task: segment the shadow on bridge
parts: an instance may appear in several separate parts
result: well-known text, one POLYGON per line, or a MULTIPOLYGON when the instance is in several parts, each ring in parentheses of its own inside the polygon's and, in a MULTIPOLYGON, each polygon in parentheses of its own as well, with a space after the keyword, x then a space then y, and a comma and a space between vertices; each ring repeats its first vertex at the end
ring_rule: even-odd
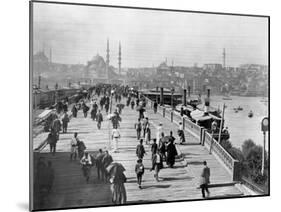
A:
MULTIPOLYGON (((60 152, 53 155, 50 153, 34 153, 34 171, 33 175, 34 183, 34 210, 45 209, 52 209, 87 206, 93 206, 112 205, 111 199, 110 184, 100 181, 97 176, 96 168, 92 166, 89 183, 87 183, 85 178, 84 178, 79 160, 73 161, 70 160, 70 154, 65 152, 60 152), (52 162, 52 169, 48 168, 48 162, 52 162)), ((95 155, 97 152, 90 152, 95 155)))

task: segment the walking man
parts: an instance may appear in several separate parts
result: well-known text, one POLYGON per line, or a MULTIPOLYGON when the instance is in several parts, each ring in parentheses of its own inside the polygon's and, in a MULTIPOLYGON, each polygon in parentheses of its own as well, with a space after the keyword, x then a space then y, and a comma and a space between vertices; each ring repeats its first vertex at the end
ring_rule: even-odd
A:
POLYGON ((99 151, 96 157, 96 161, 97 175, 99 180, 102 179, 100 180, 104 180, 104 173, 102 167, 102 160, 104 156, 104 154, 102 150, 103 149, 99 149, 99 151))
POLYGON ((142 123, 143 127, 143 137, 145 137, 147 126, 148 128, 150 124, 148 120, 148 118, 147 116, 144 120, 143 118, 143 125, 142 123))
POLYGON ((91 117, 94 121, 96 119, 97 109, 98 111, 98 106, 96 102, 94 102, 92 106, 91 117))
POLYGON ((61 129, 61 122, 58 118, 56 114, 55 118, 52 123, 51 128, 51 132, 52 132, 54 136, 55 134, 58 140, 59 138, 59 133, 61 129))
MULTIPOLYGON (((158 146, 156 142, 156 141, 155 137, 153 140, 153 144, 151 146, 151 156, 152 166, 153 168, 153 160, 154 156, 157 152, 158 148, 158 146)), ((151 169, 152 172, 152 168, 151 169)))
POLYGON ((180 144, 184 144, 185 142, 185 136, 182 123, 181 121, 179 124, 178 134, 180 142, 180 144))
POLYGON ((77 112, 78 112, 76 105, 74 104, 71 111, 74 118, 78 117, 77 116, 77 112))
POLYGON ((57 138, 56 135, 51 132, 51 133, 48 134, 47 142, 50 146, 50 154, 51 152, 54 156, 55 155, 56 149, 57 138))
POLYGON ((113 158, 112 157, 107 150, 106 150, 104 155, 102 159, 102 164, 101 162, 102 166, 102 170, 105 176, 105 182, 107 182, 107 181, 109 177, 109 176, 106 169, 113 161, 113 158))
POLYGON ((101 129, 101 122, 103 121, 103 117, 101 111, 99 110, 96 116, 97 126, 98 129, 101 129))
POLYGON ((144 154, 146 153, 143 145, 143 139, 140 139, 139 143, 140 142, 137 146, 136 150, 136 154, 139 159, 143 159, 144 154))
POLYGON ((157 111, 157 107, 158 105, 156 101, 155 101, 153 105, 154 112, 156 115, 157 111))
POLYGON ((80 160, 83 156, 86 149, 86 147, 83 141, 77 140, 77 146, 78 156, 80 160))
POLYGON ((63 133, 66 133, 67 131, 68 123, 70 120, 69 121, 69 117, 67 113, 68 112, 64 112, 63 118, 62 119, 62 123, 63 133))
POLYGON ((87 152, 85 152, 85 153, 81 159, 80 162, 82 165, 83 174, 86 179, 87 184, 89 181, 91 168, 92 164, 92 160, 91 155, 87 152))
POLYGON ((141 123, 140 118, 138 118, 138 122, 135 124, 135 128, 137 133, 137 140, 141 139, 140 138, 142 128, 142 124, 141 123))
POLYGON ((145 168, 144 167, 143 162, 142 164, 142 159, 138 159, 137 162, 136 166, 135 167, 135 172, 137 176, 137 182, 139 186, 140 190, 141 189, 142 177, 144 173, 145 168))
POLYGON ((152 164, 153 164, 152 169, 153 170, 154 168, 155 172, 154 176, 157 182, 159 182, 159 173, 160 171, 163 167, 163 161, 161 156, 159 152, 159 151, 158 149, 155 155, 153 155, 152 164))
POLYGON ((112 132, 112 138, 113 142, 114 152, 117 152, 118 150, 118 141, 120 138, 121 137, 119 132, 118 129, 113 129, 112 132))
POLYGON ((203 163, 204 167, 200 176, 200 186, 202 194, 202 197, 205 198, 205 190, 207 193, 208 198, 210 194, 210 193, 208 189, 208 185, 210 182, 210 169, 207 165, 207 163, 205 160, 203 163))
POLYGON ((158 144, 159 148, 159 152, 163 160, 166 160, 166 145, 164 133, 163 131, 161 134, 160 142, 159 140, 159 146, 158 144))
POLYGON ((87 115, 89 108, 85 103, 86 102, 83 102, 82 107, 83 112, 84 116, 85 119, 87 116, 87 115))
POLYGON ((131 108, 133 111, 135 104, 134 100, 133 99, 131 102, 131 108))
POLYGON ((74 134, 74 137, 72 138, 70 143, 71 147, 70 160, 72 160, 74 156, 74 161, 75 160, 76 160, 78 153, 78 142, 79 140, 77 136, 78 136, 78 134, 76 131, 74 134))

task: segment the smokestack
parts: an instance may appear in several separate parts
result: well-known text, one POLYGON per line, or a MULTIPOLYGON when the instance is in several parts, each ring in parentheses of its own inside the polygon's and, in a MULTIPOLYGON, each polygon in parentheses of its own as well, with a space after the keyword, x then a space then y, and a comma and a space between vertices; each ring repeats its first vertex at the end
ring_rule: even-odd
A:
POLYGON ((183 100, 183 104, 185 107, 187 103, 186 102, 186 89, 184 89, 183 100))
POLYGON ((162 86, 160 89, 160 105, 163 105, 164 103, 164 90, 162 86))
POLYGON ((39 74, 38 81, 38 87, 40 90, 41 84, 41 76, 39 74))
POLYGON ((205 99, 205 111, 203 112, 208 113, 209 112, 210 100, 210 90, 208 87, 207 92, 207 97, 205 99))
POLYGON ((210 89, 208 87, 207 92, 207 97, 210 98, 210 89))
POLYGON ((191 87, 189 85, 188 87, 188 97, 190 98, 191 91, 191 87))

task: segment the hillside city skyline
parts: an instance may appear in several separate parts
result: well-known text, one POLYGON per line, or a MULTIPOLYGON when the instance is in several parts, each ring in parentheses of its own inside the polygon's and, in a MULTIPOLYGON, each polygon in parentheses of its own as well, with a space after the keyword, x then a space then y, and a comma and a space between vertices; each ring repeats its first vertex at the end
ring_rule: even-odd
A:
POLYGON ((85 63, 98 53, 105 58, 106 52, 106 43, 109 38, 110 53, 110 63, 117 66, 118 62, 118 46, 120 41, 122 46, 122 67, 147 67, 156 66, 168 57, 168 62, 183 66, 192 66, 195 62, 200 66, 206 63, 221 63, 223 50, 226 49, 226 62, 227 66, 238 66, 246 63, 267 65, 268 61, 268 34, 267 19, 256 17, 228 16, 205 14, 183 12, 179 13, 159 11, 154 11, 117 8, 87 7, 82 6, 77 8, 70 5, 65 6, 53 5, 45 5, 37 4, 35 10, 34 16, 33 35, 34 39, 33 43, 34 53, 52 48, 53 61, 58 63, 69 64, 85 63))

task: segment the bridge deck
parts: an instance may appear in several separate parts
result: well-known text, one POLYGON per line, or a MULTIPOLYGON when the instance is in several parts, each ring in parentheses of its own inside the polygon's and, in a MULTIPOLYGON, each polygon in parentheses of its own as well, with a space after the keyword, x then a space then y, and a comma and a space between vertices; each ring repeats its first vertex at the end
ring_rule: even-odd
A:
MULTIPOLYGON (((204 147, 198 144, 199 141, 190 134, 186 132, 186 137, 187 145, 177 145, 177 147, 184 157, 183 160, 178 160, 173 168, 167 168, 165 163, 165 168, 160 171, 160 182, 156 182, 153 176, 155 172, 150 172, 151 164, 151 160, 150 145, 144 145, 147 153, 144 158, 145 173, 143 177, 143 189, 139 189, 137 185, 134 169, 136 162, 135 150, 138 143, 134 127, 138 114, 135 110, 125 107, 121 115, 122 119, 120 131, 121 136, 118 153, 111 153, 113 160, 122 163, 126 169, 127 182, 125 185, 127 192, 128 203, 134 203, 197 199, 201 199, 201 193, 198 187, 199 176, 202 169, 202 161, 206 160, 211 170, 211 176, 210 180, 212 184, 226 184, 231 182, 231 176, 214 156, 209 154, 208 150, 204 147)), ((72 118, 69 124, 68 133, 64 134, 60 134, 60 139, 57 144, 57 152, 55 157, 48 153, 49 149, 47 145, 41 152, 40 156, 53 161, 55 173, 55 179, 53 189, 42 207, 52 208, 106 205, 111 204, 111 199, 109 185, 98 181, 95 168, 93 168, 90 183, 86 184, 85 180, 82 176, 81 168, 78 161, 72 163, 69 159, 70 141, 74 132, 79 132, 78 136, 86 145, 88 151, 96 152, 99 148, 111 150, 110 141, 111 125, 107 119, 103 110, 104 121, 102 124, 102 129, 98 130, 95 122, 89 118, 84 118, 80 110, 77 118, 72 118)), ((177 126, 161 116, 160 114, 155 114, 148 110, 147 113, 152 125, 152 138, 155 137, 156 131, 155 126, 162 122, 166 136, 172 130, 177 139, 177 126)), ((229 185, 214 187, 210 188, 211 197, 239 196, 243 195, 234 185, 229 185)), ((42 133, 34 138, 34 149, 46 138, 46 133, 42 133)))

